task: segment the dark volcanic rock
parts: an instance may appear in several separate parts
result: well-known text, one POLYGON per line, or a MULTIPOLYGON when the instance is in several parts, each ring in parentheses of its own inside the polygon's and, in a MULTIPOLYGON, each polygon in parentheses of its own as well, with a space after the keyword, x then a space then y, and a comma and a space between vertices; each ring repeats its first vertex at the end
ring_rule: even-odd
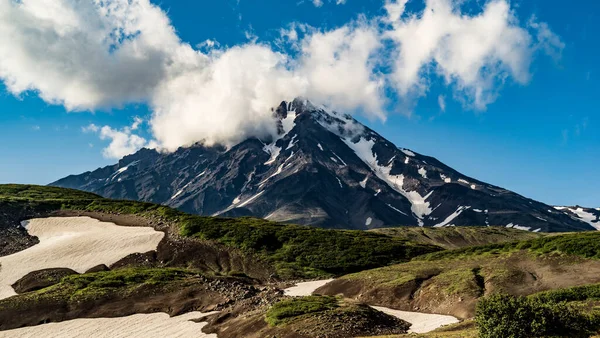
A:
POLYGON ((46 269, 32 272, 15 282, 12 286, 17 294, 39 290, 51 286, 60 282, 62 278, 71 275, 78 273, 68 268, 58 268, 56 269, 46 269))
POLYGON ((367 229, 399 225, 418 226, 485 225, 506 226, 535 231, 565 231, 594 230, 592 225, 564 212, 509 191, 463 175, 433 158, 399 148, 349 116, 319 108, 304 100, 297 99, 292 102, 284 102, 273 111, 274 121, 279 126, 279 135, 271 140, 248 139, 229 149, 221 147, 206 147, 200 144, 165 154, 145 149, 122 159, 118 164, 62 179, 51 185, 87 190, 110 198, 132 199, 164 204, 184 211, 203 215, 254 216, 281 222, 297 223, 332 228, 367 229))

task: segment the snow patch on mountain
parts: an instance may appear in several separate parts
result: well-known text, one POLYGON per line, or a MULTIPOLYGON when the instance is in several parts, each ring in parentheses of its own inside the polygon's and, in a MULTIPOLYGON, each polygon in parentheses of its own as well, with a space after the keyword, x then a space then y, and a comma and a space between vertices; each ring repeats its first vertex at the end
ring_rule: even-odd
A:
POLYGON ((410 151, 411 150, 401 148, 400 150, 405 154, 408 156, 413 157, 415 157, 416 156, 414 152, 410 151))
POLYGON ((332 152, 335 157, 345 166, 347 166, 346 162, 341 159, 335 152, 332 152))
POLYGON ((260 192, 251 197, 247 200, 238 206, 239 208, 244 207, 255 200, 259 197, 265 192, 263 191, 260 192))
POLYGON ((600 216, 593 213, 591 210, 595 210, 598 211, 598 209, 585 209, 581 207, 555 207, 556 209, 564 212, 573 218, 587 223, 596 229, 600 231, 600 216))
POLYGON ((531 227, 521 226, 517 224, 516 224, 511 223, 506 226, 508 228, 512 228, 525 231, 531 231, 532 228, 531 227))
POLYGON ((426 197, 421 196, 417 191, 408 191, 403 189, 405 176, 403 174, 397 175, 392 175, 390 174, 393 164, 390 164, 388 167, 379 165, 376 157, 372 149, 375 144, 374 140, 368 140, 361 137, 356 143, 346 138, 341 138, 357 155, 362 161, 370 167, 375 174, 392 188, 405 197, 411 202, 413 215, 415 215, 420 226, 423 226, 423 218, 431 213, 430 203, 425 200, 431 195, 431 191, 426 197))
POLYGON ((366 186, 369 176, 367 175, 363 181, 359 182, 359 184, 364 190, 366 187, 366 186))
POLYGON ((442 173, 440 173, 440 178, 446 183, 451 183, 452 181, 453 180, 442 173))
POLYGON ((453 221, 465 211, 471 208, 471 206, 459 206, 455 212, 454 212, 450 215, 442 222, 436 225, 433 226, 435 227, 439 227, 452 226, 451 223, 453 221))
MULTIPOLYGON (((296 115, 295 111, 288 111, 286 118, 281 120, 283 131, 278 138, 274 140, 271 144, 265 145, 262 150, 271 155, 270 159, 263 164, 270 165, 274 163, 278 157, 282 149, 276 145, 278 141, 285 137, 295 126, 296 115)), ((290 142, 286 150, 289 149, 295 145, 294 142, 295 135, 290 142)))
POLYGON ((295 134, 292 138, 287 148, 285 149, 288 150, 292 148, 296 145, 298 141, 296 140, 297 136, 297 134, 295 134))
POLYGON ((278 157, 281 151, 281 148, 277 146, 274 141, 274 143, 267 145, 264 146, 263 150, 267 153, 271 155, 268 161, 265 162, 264 165, 270 165, 274 163, 278 157))
POLYGON ((117 170, 109 177, 109 181, 113 181, 116 177, 128 170, 129 168, 138 164, 140 162, 138 161, 134 161, 126 166, 117 170))
POLYGON ((395 211, 402 214, 406 216, 408 216, 407 214, 396 208, 390 204, 385 204, 389 207, 395 211))

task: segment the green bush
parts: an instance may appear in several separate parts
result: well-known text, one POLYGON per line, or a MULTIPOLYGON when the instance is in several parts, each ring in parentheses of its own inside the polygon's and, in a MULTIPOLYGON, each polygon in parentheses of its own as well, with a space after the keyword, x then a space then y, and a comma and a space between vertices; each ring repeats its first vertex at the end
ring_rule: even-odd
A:
POLYGON ((41 201, 42 200, 50 200, 73 199, 79 200, 84 199, 86 200, 101 199, 98 195, 78 190, 46 186, 11 184, 0 185, 0 198, 10 199, 33 200, 41 201))
POLYGON ((273 305, 266 313, 266 320, 269 325, 274 326, 281 325, 286 323, 294 318, 304 315, 330 310, 338 307, 338 301, 335 297, 323 296, 308 296, 281 301, 273 305))
POLYGON ((452 259, 482 255, 494 255, 522 250, 526 250, 532 253, 542 255, 551 254, 568 255, 591 259, 600 259, 600 232, 594 231, 551 236, 528 240, 479 246, 470 247, 452 250, 448 250, 431 253, 418 258, 420 260, 426 260, 431 261, 445 259, 452 259))
POLYGON ((413 257, 442 249, 432 245, 414 243, 407 240, 370 232, 356 231, 329 230, 297 225, 284 225, 253 218, 215 218, 195 216, 185 216, 180 222, 182 235, 198 237, 207 240, 213 240, 226 245, 261 254, 276 266, 281 277, 315 277, 327 275, 340 275, 407 261, 413 257))
POLYGON ((591 336, 600 329, 598 317, 585 314, 578 309, 563 302, 559 303, 545 302, 534 298, 518 297, 503 295, 495 295, 479 300, 476 311, 476 321, 479 328, 481 338, 521 338, 544 337, 561 337, 586 338, 591 336))
POLYGON ((600 284, 591 284, 593 285, 588 285, 547 291, 538 293, 529 297, 544 302, 570 302, 592 300, 600 300, 600 284))

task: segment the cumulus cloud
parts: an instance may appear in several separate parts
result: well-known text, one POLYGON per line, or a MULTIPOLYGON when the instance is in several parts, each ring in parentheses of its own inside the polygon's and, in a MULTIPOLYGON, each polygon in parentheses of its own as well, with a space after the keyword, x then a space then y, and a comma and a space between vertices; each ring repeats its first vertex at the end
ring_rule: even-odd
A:
MULTIPOLYGON (((89 132, 98 133, 100 139, 110 141, 109 145, 102 152, 104 157, 110 159, 119 159, 125 156, 133 153, 144 147, 154 147, 153 143, 140 136, 132 132, 136 131, 143 122, 142 118, 135 117, 132 124, 121 129, 114 129, 109 126, 100 127, 94 124, 82 127, 82 132, 89 132)), ((89 144, 91 148, 94 145, 89 144)))
POLYGON ((142 121, 122 129, 88 125, 85 131, 97 133, 110 144, 103 154, 108 157, 119 157, 145 146, 157 146, 169 150, 199 142, 232 145, 250 136, 264 137, 276 132, 270 108, 282 101, 301 96, 349 113, 359 112, 371 118, 386 119, 387 94, 395 92, 401 102, 426 95, 433 75, 437 76, 454 89, 454 98, 477 109, 483 109, 497 98, 499 89, 508 79, 524 85, 530 78, 530 65, 536 52, 541 51, 556 58, 565 46, 546 24, 534 17, 524 25, 519 23, 507 0, 491 0, 475 15, 461 12, 459 2, 452 0, 425 0, 425 9, 419 13, 406 13, 406 0, 388 0, 383 4, 387 15, 367 20, 361 17, 341 27, 325 31, 297 23, 283 31, 279 46, 288 44, 292 52, 260 42, 252 35, 246 44, 226 48, 212 39, 194 47, 180 40, 166 13, 148 0, 113 0, 91 1, 0 0, 0 73, 0 77, 14 96, 32 90, 47 102, 64 105, 70 111, 107 109, 137 102, 147 104, 154 113, 148 122, 154 140, 149 141, 135 134, 142 121))
POLYGON ((68 110, 83 110, 118 105, 124 102, 144 102, 155 85, 163 79, 166 65, 171 61, 173 54, 187 54, 181 48, 193 53, 186 44, 181 44, 165 13, 147 1, 78 1, 58 0, 50 2, 42 0, 26 0, 20 1, 0 0, 0 38, 4 43, 0 44, 0 76, 4 81, 9 91, 17 95, 25 91, 34 90, 47 102, 64 105, 68 110))
POLYGON ((230 145, 251 136, 268 136, 276 133, 276 126, 273 122, 271 108, 275 103, 285 99, 292 99, 306 90, 307 82, 287 69, 288 58, 265 45, 250 44, 231 48, 225 51, 214 51, 204 59, 195 60, 200 63, 168 75, 169 79, 158 86, 151 102, 155 112, 151 122, 153 133, 162 146, 171 150, 202 140, 208 144, 221 143, 230 145))
POLYGON ((483 109, 496 98, 498 85, 510 77, 520 84, 526 83, 530 76, 529 70, 533 48, 532 37, 527 29, 520 26, 507 1, 497 0, 487 3, 480 14, 472 16, 461 13, 459 3, 446 0, 428 0, 421 16, 412 15, 401 19, 401 4, 397 3, 393 11, 388 13, 392 28, 385 33, 398 44, 398 53, 395 61, 392 81, 397 90, 404 95, 408 93, 424 94, 428 86, 426 73, 430 67, 438 75, 442 76, 448 85, 453 85, 467 103, 479 109, 483 109))
POLYGON ((375 69, 380 61, 375 54, 382 46, 378 32, 375 28, 365 23, 359 23, 355 25, 348 25, 338 29, 324 33, 316 32, 304 40, 301 50, 298 71, 308 82, 306 96, 319 102, 326 102, 339 109, 350 111, 360 109, 377 118, 385 119, 383 108, 385 102, 384 91, 385 82, 382 74, 377 73, 375 69))

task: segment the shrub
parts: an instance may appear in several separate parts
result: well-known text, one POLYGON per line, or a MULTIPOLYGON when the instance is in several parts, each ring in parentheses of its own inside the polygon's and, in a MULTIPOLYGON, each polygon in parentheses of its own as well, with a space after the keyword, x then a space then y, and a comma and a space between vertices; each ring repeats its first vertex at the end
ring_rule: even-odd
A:
POLYGON ((564 289, 560 289, 541 292, 530 296, 530 298, 533 298, 543 302, 568 302, 592 300, 600 300, 600 284, 590 284, 592 285, 587 285, 568 288, 564 289))
POLYGON ((565 303, 546 303, 534 298, 518 297, 502 295, 496 295, 480 300, 477 306, 476 319, 480 332, 480 338, 519 338, 542 337, 569 337, 578 338, 589 337, 596 333, 600 327, 597 317, 585 314, 576 308, 565 303))

